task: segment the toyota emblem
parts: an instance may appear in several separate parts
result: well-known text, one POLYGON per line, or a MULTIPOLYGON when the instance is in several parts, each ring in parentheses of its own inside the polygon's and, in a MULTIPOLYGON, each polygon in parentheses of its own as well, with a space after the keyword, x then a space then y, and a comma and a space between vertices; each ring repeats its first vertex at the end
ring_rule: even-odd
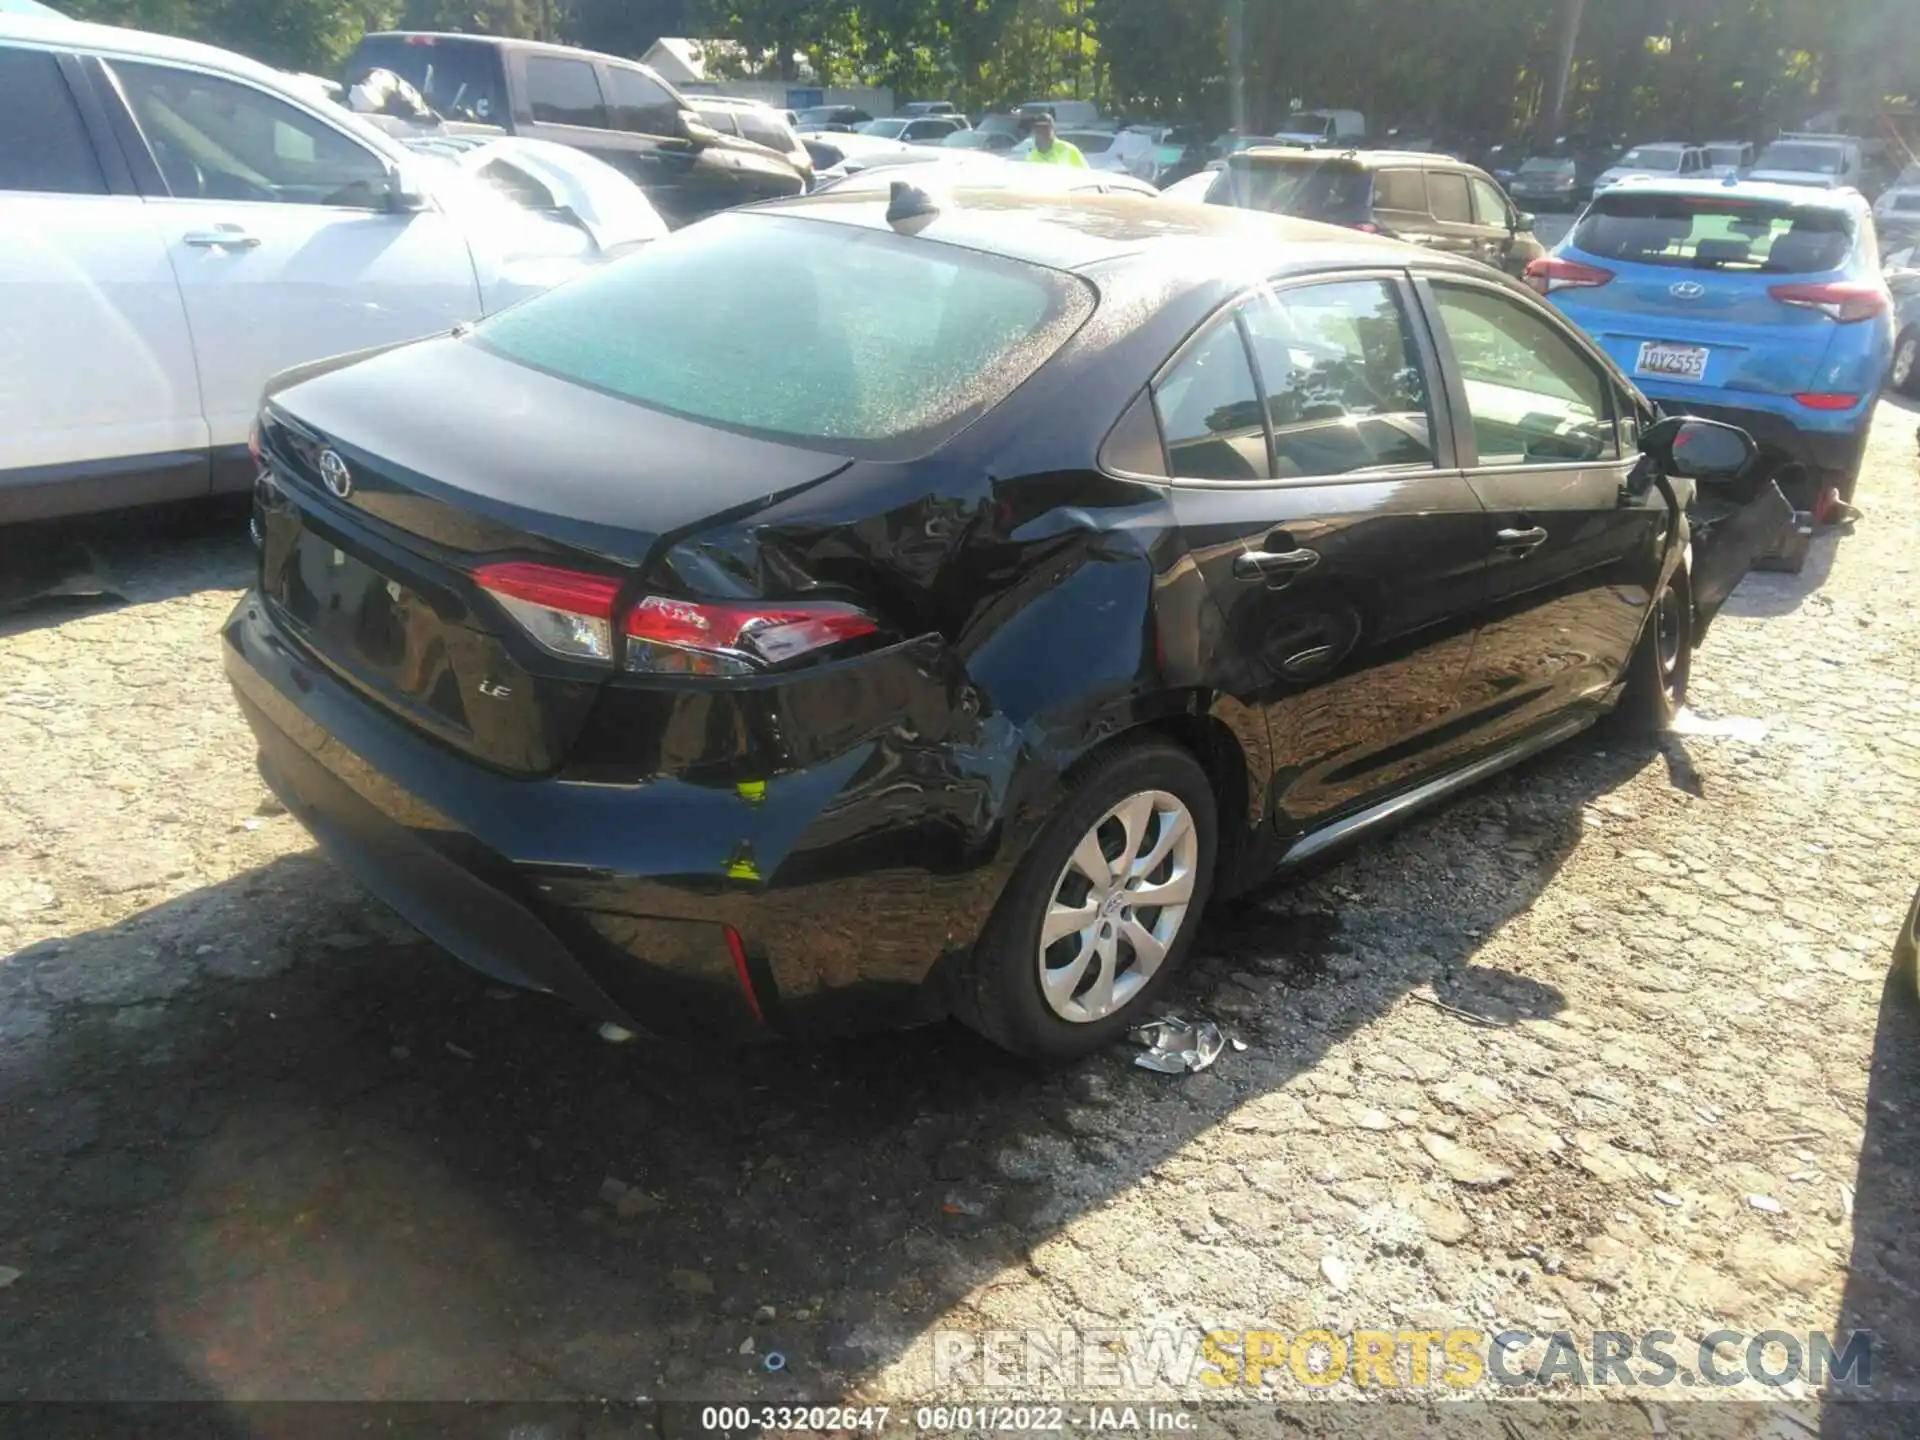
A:
POLYGON ((1706 292, 1706 288, 1704 284, 1694 281, 1682 281, 1671 285, 1670 294, 1678 299, 1691 301, 1702 298, 1706 292))
POLYGON ((350 495, 353 487, 351 472, 342 457, 330 447, 320 452, 317 463, 321 478, 327 489, 337 498, 344 499, 350 495))

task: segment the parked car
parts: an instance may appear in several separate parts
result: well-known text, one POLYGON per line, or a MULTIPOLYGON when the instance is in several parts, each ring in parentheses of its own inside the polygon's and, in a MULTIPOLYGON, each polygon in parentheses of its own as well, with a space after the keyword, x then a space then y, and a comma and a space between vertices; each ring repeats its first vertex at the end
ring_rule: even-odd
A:
POLYGON ((1859 187, 1865 176, 1865 156, 1860 142, 1848 137, 1817 135, 1784 135, 1763 150, 1749 175, 1755 181, 1823 188, 1859 187))
POLYGON ((990 153, 1003 155, 1012 150, 1018 142, 1017 134, 1002 130, 968 129, 954 131, 940 141, 942 148, 990 153))
POLYGON ((1718 178, 1743 178, 1755 167, 1756 149, 1750 142, 1734 141, 1709 141, 1704 148, 1708 154, 1705 173, 1718 178))
POLYGON ((412 84, 451 133, 508 133, 575 146, 619 169, 640 185, 668 223, 676 226, 737 204, 795 195, 805 187, 806 175, 789 158, 701 123, 692 103, 647 67, 631 61, 574 48, 498 37, 385 31, 364 36, 347 59, 344 78, 350 88, 375 68, 389 71, 412 84))
POLYGON ((1366 119, 1359 111, 1314 109, 1293 111, 1279 128, 1280 137, 1327 145, 1356 145, 1365 142, 1367 131, 1366 119))
POLYGON ((263 384, 276 370, 331 354, 414 338, 492 313, 660 232, 659 220, 638 189, 588 156, 517 140, 467 157, 417 155, 333 102, 319 99, 278 72, 226 51, 161 36, 59 20, 0 15, 0 375, 0 520, 15 521, 248 489, 254 477, 246 443, 263 384))
POLYGON ((805 180, 810 181, 813 173, 812 158, 781 111, 753 99, 703 94, 688 99, 701 120, 710 128, 724 135, 733 136, 771 151, 801 173, 805 180))
POLYGON ((815 1034, 956 1015, 1009 1049, 1054 1060, 1090 1053, 1154 1012, 1210 903, 1462 788, 1618 710, 1628 722, 1657 727, 1684 698, 1691 648, 1780 497, 1744 489, 1750 441, 1710 422, 1659 421, 1603 354, 1523 288, 1478 266, 1406 245, 1253 215, 1110 196, 825 196, 722 215, 462 333, 296 372, 271 390, 261 417, 263 547, 256 584, 224 626, 224 661, 271 787, 340 864, 460 957, 500 979, 551 990, 618 1024, 736 1034, 815 1034), (1721 495, 1733 518, 1694 532, 1687 511, 1721 495))
POLYGON ((1013 164, 979 155, 954 155, 922 149, 895 164, 876 164, 821 186, 817 193, 845 194, 867 192, 889 193, 894 182, 906 182, 937 195, 956 188, 972 191, 1009 191, 1024 194, 1129 194, 1158 198, 1160 194, 1152 184, 1120 171, 1102 171, 1089 168, 1013 164))
POLYGON ((1515 203, 1537 210, 1577 210, 1593 197, 1596 168, 1575 156, 1563 155, 1538 155, 1529 157, 1520 163, 1508 187, 1508 192, 1515 203))
POLYGON ((915 117, 903 115, 872 120, 858 127, 858 133, 879 138, 896 140, 911 144, 938 145, 954 133, 970 128, 965 116, 944 115, 915 117))
POLYGON ((835 104, 803 108, 798 113, 798 130, 813 130, 850 131, 875 119, 870 113, 856 106, 835 104))
POLYGON ((1888 285, 1894 309, 1894 343, 1888 377, 1889 387, 1906 396, 1920 398, 1920 214, 1880 231, 1883 248, 1883 275, 1888 285))
POLYGON ((814 189, 874 163, 897 163, 903 159, 916 159, 924 157, 927 147, 855 132, 810 132, 799 137, 814 164, 814 189))
POLYGON ((1748 429, 1772 464, 1793 464, 1802 471, 1784 485, 1799 510, 1816 511, 1829 493, 1852 499, 1873 410, 1892 358, 1891 301, 1865 200, 1852 190, 1823 194, 1794 186, 1673 180, 1603 191, 1552 255, 1529 268, 1528 281, 1589 334, 1664 410, 1722 418, 1748 429))
POLYGON ((1594 179, 1593 190, 1596 194, 1628 181, 1676 178, 1685 179, 1701 177, 1710 169, 1707 151, 1701 146, 1676 142, 1662 142, 1633 146, 1594 179))
POLYGON ((1532 233, 1532 216, 1519 212, 1484 171, 1446 156, 1368 150, 1337 155, 1315 150, 1262 148, 1232 154, 1207 195, 1208 202, 1312 219, 1403 239, 1436 250, 1474 258, 1517 275, 1546 252, 1532 233))
POLYGON ((1874 216, 1881 226, 1909 226, 1920 221, 1920 165, 1909 165, 1897 175, 1893 181, 1874 201, 1874 216))

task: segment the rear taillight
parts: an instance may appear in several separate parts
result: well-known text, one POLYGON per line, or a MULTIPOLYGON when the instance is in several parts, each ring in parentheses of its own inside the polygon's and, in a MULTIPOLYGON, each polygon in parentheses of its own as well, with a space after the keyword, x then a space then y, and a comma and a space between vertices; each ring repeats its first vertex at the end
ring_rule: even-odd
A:
POLYGON ((485 566, 474 574, 478 584, 492 595, 538 645, 552 653, 570 658, 611 662, 613 655, 613 614, 620 586, 618 579, 530 563, 513 562, 485 566))
POLYGON ((1797 403, 1806 408, 1818 411, 1838 412, 1854 408, 1859 402, 1861 397, 1856 394, 1832 393, 1798 393, 1793 397, 1797 403))
POLYGON ((1770 287, 1768 293, 1775 300, 1786 305, 1816 310, 1841 323, 1855 323, 1880 316, 1887 310, 1889 298, 1886 291, 1871 284, 1856 282, 1824 282, 1801 284, 1787 284, 1770 287))
POLYGON ((1526 284, 1543 296, 1565 289, 1578 288, 1593 288, 1606 285, 1615 278, 1615 272, 1554 256, 1548 256, 1530 262, 1522 275, 1526 284))
POLYGON ((625 668, 632 672, 666 675, 722 676, 753 674, 876 632, 875 620, 854 607, 832 602, 697 603, 652 596, 641 599, 626 615, 624 627, 627 640, 625 668))
MULTIPOLYGON (((855 607, 836 602, 711 603, 647 595, 625 611, 619 630, 625 637, 625 670, 639 674, 717 677, 750 675, 782 666, 877 632, 876 621, 855 607)), ((531 563, 512 562, 485 566, 475 573, 476 580, 543 650, 569 658, 611 663, 614 653, 615 619, 621 582, 615 578, 531 563)))

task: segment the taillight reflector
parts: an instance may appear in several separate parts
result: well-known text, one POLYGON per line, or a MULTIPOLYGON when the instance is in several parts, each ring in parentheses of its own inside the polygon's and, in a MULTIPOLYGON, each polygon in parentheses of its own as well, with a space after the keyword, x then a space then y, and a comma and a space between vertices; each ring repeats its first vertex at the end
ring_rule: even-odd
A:
POLYGON ((1857 282, 1821 282, 1801 284, 1786 284, 1770 287, 1768 293, 1774 300, 1787 305, 1819 311, 1839 323, 1854 323, 1874 318, 1884 313, 1888 306, 1888 293, 1878 286, 1857 282))
POLYGON ((1562 289, 1601 287, 1615 279, 1615 272, 1554 256, 1546 256, 1529 263, 1522 276, 1526 284, 1544 297, 1562 289))
POLYGON ((1796 402, 1806 408, 1819 411, 1843 411, 1854 408, 1859 402, 1861 397, 1856 394, 1826 393, 1801 393, 1794 396, 1796 402))

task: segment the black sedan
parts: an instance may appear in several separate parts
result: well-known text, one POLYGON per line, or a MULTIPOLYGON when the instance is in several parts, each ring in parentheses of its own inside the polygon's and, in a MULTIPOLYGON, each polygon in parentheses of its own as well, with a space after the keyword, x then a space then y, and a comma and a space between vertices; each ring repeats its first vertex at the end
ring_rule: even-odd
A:
POLYGON ((225 625, 225 661, 272 787, 340 864, 456 955, 501 980, 558 992, 602 1017, 643 1029, 817 1035, 956 1015, 1010 1049, 1046 1058, 1083 1054, 1142 1018, 1179 969, 1206 905, 1570 736, 1614 709, 1650 728, 1672 715, 1706 621, 1787 513, 1739 430, 1656 415, 1603 354, 1527 291, 1478 265, 1351 232, 1157 199, 924 193, 907 187, 727 213, 468 329, 282 376, 260 415, 259 580, 225 625))

